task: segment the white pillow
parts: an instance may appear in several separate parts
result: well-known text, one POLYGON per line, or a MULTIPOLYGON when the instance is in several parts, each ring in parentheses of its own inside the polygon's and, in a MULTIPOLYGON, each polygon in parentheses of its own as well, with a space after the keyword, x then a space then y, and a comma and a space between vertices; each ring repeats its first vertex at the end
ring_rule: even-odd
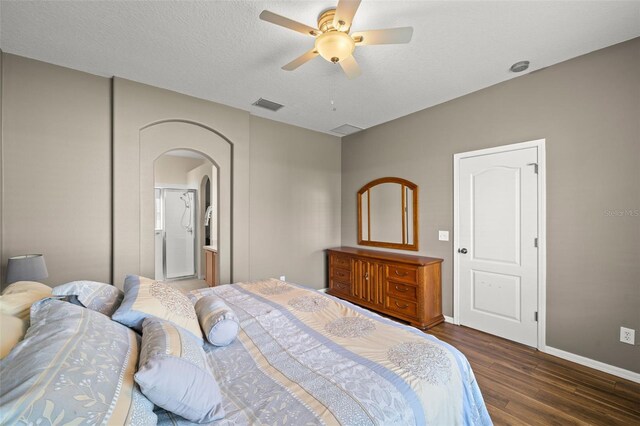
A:
POLYGON ((14 346, 22 340, 26 331, 27 323, 19 318, 2 313, 0 316, 0 359, 3 359, 12 350, 14 346))
POLYGON ((36 302, 52 295, 52 289, 44 284, 35 282, 22 281, 11 284, 5 289, 0 297, 0 313, 11 316, 17 317, 29 324, 29 317, 31 305, 36 302))

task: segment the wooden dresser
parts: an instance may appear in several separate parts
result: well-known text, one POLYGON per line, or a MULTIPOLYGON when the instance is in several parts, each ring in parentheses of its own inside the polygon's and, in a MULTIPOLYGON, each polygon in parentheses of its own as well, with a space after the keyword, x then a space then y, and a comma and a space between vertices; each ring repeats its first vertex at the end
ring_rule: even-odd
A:
POLYGON ((443 322, 441 290, 441 267, 442 259, 384 252, 346 247, 327 249, 329 262, 329 288, 327 293, 381 313, 407 321, 418 328, 425 329, 443 322))

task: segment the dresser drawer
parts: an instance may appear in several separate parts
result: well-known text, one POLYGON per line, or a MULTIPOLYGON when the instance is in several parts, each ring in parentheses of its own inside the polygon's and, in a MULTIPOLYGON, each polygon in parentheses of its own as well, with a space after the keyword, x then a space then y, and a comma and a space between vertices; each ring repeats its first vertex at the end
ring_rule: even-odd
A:
POLYGON ((338 281, 332 279, 330 283, 330 288, 335 291, 338 292, 342 293, 346 295, 351 295, 351 284, 350 282, 346 282, 338 281))
POLYGON ((398 297, 409 300, 413 301, 417 301, 417 287, 415 286, 389 280, 386 283, 386 294, 393 297, 398 297))
POLYGON ((340 268, 350 270, 351 268, 351 258, 345 256, 341 256, 333 254, 332 254, 330 260, 331 258, 331 266, 338 268, 340 268))
POLYGON ((333 279, 338 281, 349 282, 351 281, 351 271, 346 269, 338 268, 332 268, 331 277, 333 279))
POLYGON ((435 326, 443 321, 441 293, 441 267, 442 259, 346 247, 327 249, 328 277, 329 294, 341 298, 391 317, 397 318, 408 322, 413 326, 423 329, 435 326))
POLYGON ((391 280, 403 282, 413 284, 417 284, 417 268, 404 267, 393 265, 388 265, 386 269, 387 273, 387 278, 391 280))
POLYGON ((418 308, 417 303, 413 302, 387 295, 386 298, 385 308, 396 313, 401 315, 410 317, 417 318, 418 308))

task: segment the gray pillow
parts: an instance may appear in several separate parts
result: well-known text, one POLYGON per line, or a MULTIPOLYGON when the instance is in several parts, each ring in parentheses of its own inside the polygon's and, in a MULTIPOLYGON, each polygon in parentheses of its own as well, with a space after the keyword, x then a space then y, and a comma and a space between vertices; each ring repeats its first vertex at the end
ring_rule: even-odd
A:
POLYGON ((142 395, 134 381, 133 376, 138 359, 139 339, 135 332, 111 320, 103 314, 56 299, 45 299, 34 304, 31 309, 31 325, 25 337, 0 364, 0 374, 2 381, 0 388, 0 424, 77 424, 81 423, 98 424, 131 424, 140 425, 155 424, 157 420, 152 403, 142 395))
POLYGON ((236 315, 221 298, 214 296, 206 296, 199 299, 194 306, 201 326, 208 341, 215 346, 225 346, 234 341, 237 336, 239 329, 239 321, 236 315))
POLYGON ((67 296, 76 295, 79 302, 87 308, 104 314, 110 317, 118 309, 124 297, 124 293, 113 285, 99 282, 82 280, 72 282, 54 287, 51 293, 55 296, 67 296))
POLYGON ((170 322, 149 316, 143 323, 143 333, 139 367, 134 377, 144 395, 158 406, 194 422, 201 423, 208 423, 224 417, 221 392, 215 379, 210 371, 200 342, 188 332, 170 322))

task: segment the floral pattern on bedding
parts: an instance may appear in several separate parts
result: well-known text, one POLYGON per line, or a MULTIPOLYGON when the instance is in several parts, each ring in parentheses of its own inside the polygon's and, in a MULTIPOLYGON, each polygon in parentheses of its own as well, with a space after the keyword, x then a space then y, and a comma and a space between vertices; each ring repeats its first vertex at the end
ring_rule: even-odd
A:
MULTIPOLYGON (((252 283, 228 285, 192 291, 194 301, 210 294, 220 297, 238 316, 241 327, 237 340, 225 347, 204 346, 208 361, 223 394, 223 405, 227 416, 215 425, 255 424, 308 425, 314 424, 337 425, 454 425, 459 424, 490 425, 491 421, 469 364, 461 353, 449 345, 414 328, 401 325, 343 301, 308 289, 274 280, 252 283)), ((160 424, 184 424, 184 420, 165 412, 158 412, 160 424)))
POLYGON ((138 358, 139 338, 133 331, 111 320, 103 314, 55 299, 46 299, 33 305, 31 313, 32 323, 24 339, 0 364, 2 383, 0 387, 0 424, 36 424, 46 420, 45 424, 93 425, 98 424, 131 424, 140 425, 155 424, 157 419, 153 411, 153 404, 142 395, 133 380, 138 358))

